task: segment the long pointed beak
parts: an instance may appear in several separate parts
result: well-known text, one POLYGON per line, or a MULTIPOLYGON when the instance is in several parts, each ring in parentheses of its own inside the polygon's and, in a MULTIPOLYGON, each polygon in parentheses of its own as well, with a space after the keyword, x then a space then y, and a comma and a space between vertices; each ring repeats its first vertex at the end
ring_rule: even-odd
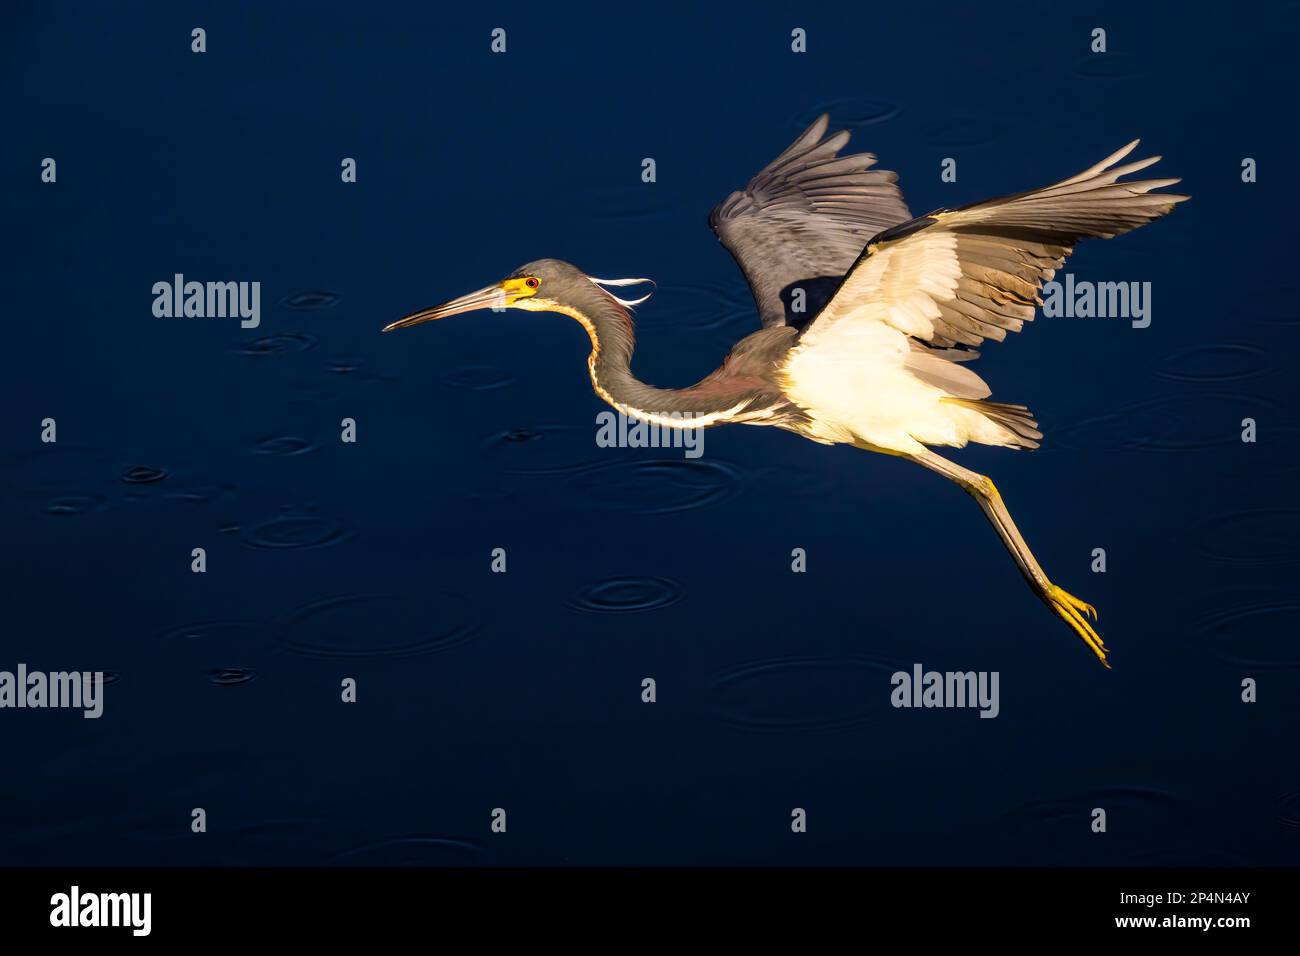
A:
POLYGON ((500 284, 495 284, 460 297, 439 306, 418 312, 387 325, 382 331, 386 332, 406 328, 426 322, 485 308, 504 308, 507 304, 505 291, 500 284))

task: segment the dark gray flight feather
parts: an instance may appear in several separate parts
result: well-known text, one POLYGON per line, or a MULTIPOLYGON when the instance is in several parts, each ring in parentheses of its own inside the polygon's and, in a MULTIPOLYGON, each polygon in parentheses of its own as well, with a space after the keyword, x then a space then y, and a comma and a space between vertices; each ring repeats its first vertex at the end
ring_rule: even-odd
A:
POLYGON ((752 179, 745 189, 731 194, 710 213, 710 225, 739 265, 752 290, 763 326, 801 325, 815 315, 875 234, 912 218, 899 191, 895 172, 871 169, 877 158, 871 153, 837 156, 850 137, 846 130, 826 136, 829 119, 824 113, 788 148, 752 179), (805 311, 791 311, 792 292, 803 289, 805 311))

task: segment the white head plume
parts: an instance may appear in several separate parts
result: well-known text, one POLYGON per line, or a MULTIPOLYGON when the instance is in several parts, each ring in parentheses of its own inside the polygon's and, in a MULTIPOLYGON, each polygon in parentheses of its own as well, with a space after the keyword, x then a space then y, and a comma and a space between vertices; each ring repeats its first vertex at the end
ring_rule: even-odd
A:
POLYGON ((623 299, 609 291, 606 287, 620 287, 640 285, 648 282, 652 287, 656 285, 653 280, 646 278, 605 279, 588 276, 586 277, 599 287, 618 303, 628 308, 638 306, 650 298, 654 290, 639 298, 631 300, 623 299))

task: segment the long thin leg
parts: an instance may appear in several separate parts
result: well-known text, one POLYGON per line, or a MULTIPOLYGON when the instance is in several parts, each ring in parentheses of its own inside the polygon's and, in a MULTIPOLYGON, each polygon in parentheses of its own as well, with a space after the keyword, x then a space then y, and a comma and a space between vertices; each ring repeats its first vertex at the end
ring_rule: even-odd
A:
POLYGON ((1065 621, 1088 646, 1107 668, 1107 650, 1099 636, 1087 619, 1089 613, 1095 621, 1098 616, 1094 608, 1053 584, 1042 570, 1014 523, 995 485, 988 477, 968 470, 928 450, 909 457, 921 465, 955 482, 975 499, 1013 557, 1030 587, 1058 617, 1065 621))

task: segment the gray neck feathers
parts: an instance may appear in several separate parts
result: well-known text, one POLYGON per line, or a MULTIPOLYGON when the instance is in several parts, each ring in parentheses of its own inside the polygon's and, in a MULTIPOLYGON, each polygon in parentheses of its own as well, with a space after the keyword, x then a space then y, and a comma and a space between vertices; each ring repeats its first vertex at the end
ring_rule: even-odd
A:
POLYGON ((592 370, 596 385, 618 404, 632 410, 661 414, 678 413, 687 416, 702 415, 732 408, 738 403, 754 397, 764 384, 725 373, 725 367, 695 385, 680 389, 657 388, 641 381, 631 371, 631 360, 635 345, 634 325, 630 313, 605 292, 593 285, 589 295, 585 295, 579 307, 590 320, 595 331, 598 345, 592 370))

